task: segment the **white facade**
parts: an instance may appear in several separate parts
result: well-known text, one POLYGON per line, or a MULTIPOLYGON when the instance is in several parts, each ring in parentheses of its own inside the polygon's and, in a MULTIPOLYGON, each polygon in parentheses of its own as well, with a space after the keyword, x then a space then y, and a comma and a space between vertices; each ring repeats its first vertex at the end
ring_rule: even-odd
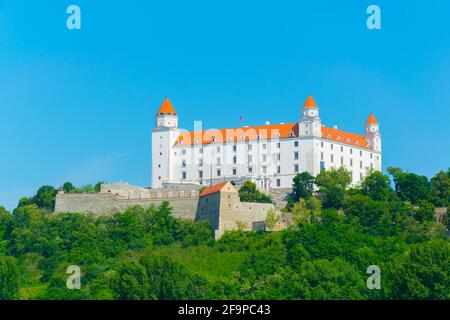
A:
POLYGON ((378 124, 372 114, 368 119, 364 136, 350 133, 322 125, 318 109, 312 98, 308 97, 298 123, 239 128, 191 133, 181 132, 177 127, 178 117, 172 106, 167 107, 167 99, 156 116, 156 126, 152 133, 152 188, 162 188, 166 184, 195 184, 210 185, 226 180, 239 184, 247 180, 252 180, 262 189, 291 188, 293 179, 297 173, 307 171, 316 176, 323 169, 344 167, 352 173, 352 184, 359 184, 371 169, 381 171, 381 137, 378 124))

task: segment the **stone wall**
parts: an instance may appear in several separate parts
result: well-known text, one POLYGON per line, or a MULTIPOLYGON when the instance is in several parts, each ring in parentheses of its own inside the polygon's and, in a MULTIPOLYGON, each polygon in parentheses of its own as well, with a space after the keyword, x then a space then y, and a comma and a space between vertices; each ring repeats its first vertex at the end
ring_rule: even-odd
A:
POLYGON ((105 215, 124 211, 128 208, 137 205, 147 208, 153 205, 158 206, 164 201, 169 201, 170 205, 173 209, 173 214, 175 217, 194 220, 196 211, 198 204, 198 196, 188 197, 155 198, 139 199, 124 199, 112 194, 106 193, 100 193, 96 194, 58 194, 56 200, 55 212, 70 212, 93 213, 97 215, 105 215))

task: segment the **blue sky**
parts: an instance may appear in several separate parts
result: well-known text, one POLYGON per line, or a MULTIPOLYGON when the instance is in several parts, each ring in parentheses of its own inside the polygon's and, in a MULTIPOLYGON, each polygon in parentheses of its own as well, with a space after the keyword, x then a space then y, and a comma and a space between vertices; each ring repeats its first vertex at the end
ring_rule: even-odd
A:
POLYGON ((169 96, 179 114, 181 128, 192 129, 194 120, 203 120, 205 128, 237 126, 242 115, 246 125, 297 121, 301 107, 307 95, 313 95, 319 105, 323 123, 361 134, 368 114, 373 111, 380 122, 383 138, 384 167, 397 166, 429 177, 449 166, 450 72, 450 1, 323 0, 307 1, 180 1, 0 0, 0 109, 1 113, 0 204, 12 210, 20 197, 32 195, 39 186, 46 184, 58 186, 68 180, 78 185, 100 181, 124 181, 148 187, 150 179, 150 136, 155 113, 165 96, 169 96), (66 8, 72 4, 80 5, 82 15, 82 30, 72 32, 66 28, 66 8), (379 4, 382 14, 382 30, 371 31, 366 28, 366 8, 371 4, 379 4))

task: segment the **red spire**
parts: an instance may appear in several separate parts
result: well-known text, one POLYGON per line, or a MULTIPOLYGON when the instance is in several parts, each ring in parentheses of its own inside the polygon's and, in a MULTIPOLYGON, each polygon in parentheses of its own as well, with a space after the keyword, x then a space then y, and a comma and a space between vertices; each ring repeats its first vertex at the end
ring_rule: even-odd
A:
POLYGON ((165 114, 176 115, 178 115, 177 114, 169 99, 166 97, 159 110, 157 113, 157 115, 165 114))
POLYGON ((375 117, 373 113, 371 113, 368 118, 366 122, 366 124, 378 124, 378 122, 375 117))
POLYGON ((317 106, 312 96, 308 96, 304 105, 304 108, 317 108, 317 106))

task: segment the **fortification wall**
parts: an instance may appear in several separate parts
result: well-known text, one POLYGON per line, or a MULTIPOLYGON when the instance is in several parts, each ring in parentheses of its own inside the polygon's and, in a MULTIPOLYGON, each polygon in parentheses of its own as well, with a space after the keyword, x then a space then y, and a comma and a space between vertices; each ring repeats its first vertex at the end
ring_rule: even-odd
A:
POLYGON ((92 213, 98 215, 107 215, 112 213, 125 211, 128 208, 137 205, 147 208, 153 205, 158 206, 164 201, 168 201, 173 209, 173 214, 175 217, 193 220, 194 221, 199 199, 197 195, 190 197, 174 197, 173 193, 170 197, 162 197, 162 194, 159 194, 153 198, 139 199, 124 199, 109 193, 99 193, 95 194, 57 194, 56 201, 55 212, 71 212, 92 213))

